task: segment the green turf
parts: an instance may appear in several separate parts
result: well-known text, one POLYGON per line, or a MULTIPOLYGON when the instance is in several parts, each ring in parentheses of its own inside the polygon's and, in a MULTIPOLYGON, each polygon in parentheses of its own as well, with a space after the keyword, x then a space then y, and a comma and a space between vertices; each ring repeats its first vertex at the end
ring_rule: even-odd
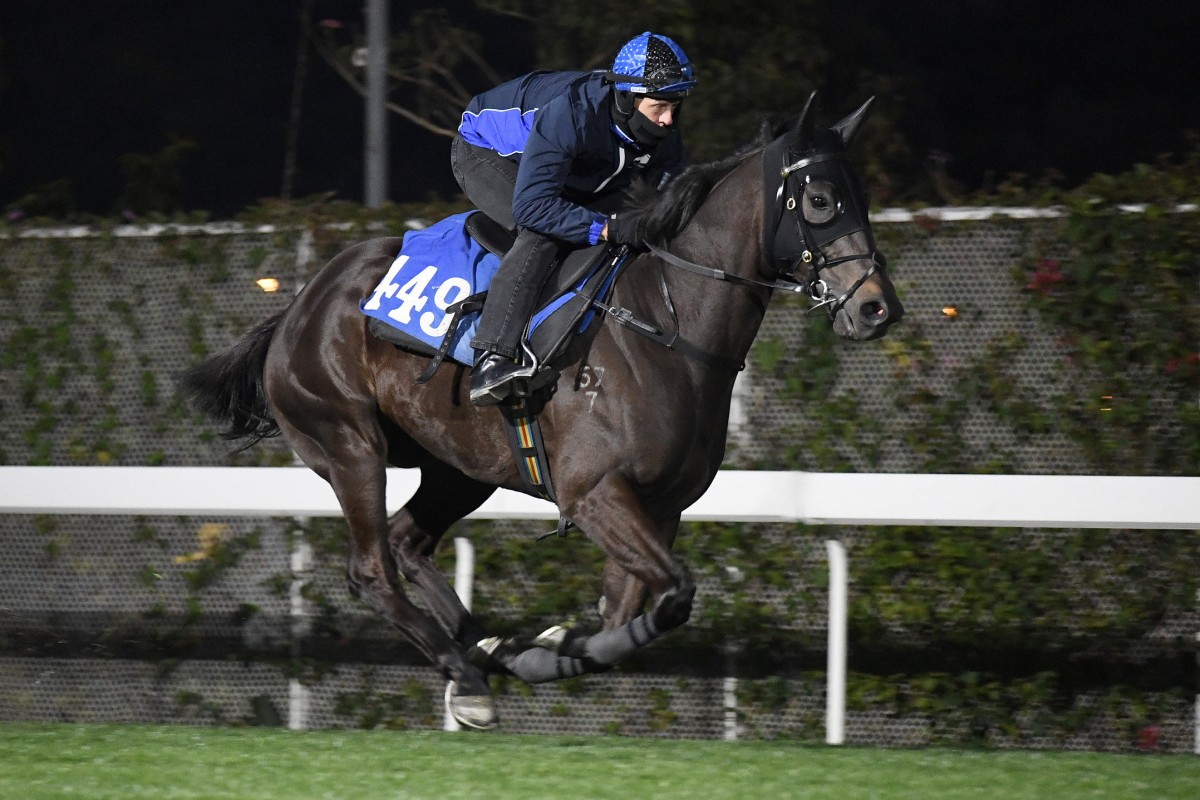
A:
POLYGON ((887 798, 987 798, 1200 799, 1200 757, 1079 753, 827 748, 784 742, 737 743, 570 737, 358 731, 289 732, 284 730, 143 726, 0 724, 0 799, 19 800, 117 798, 271 800, 405 798, 640 800, 647 798, 683 798, 690 800, 773 798, 887 798))

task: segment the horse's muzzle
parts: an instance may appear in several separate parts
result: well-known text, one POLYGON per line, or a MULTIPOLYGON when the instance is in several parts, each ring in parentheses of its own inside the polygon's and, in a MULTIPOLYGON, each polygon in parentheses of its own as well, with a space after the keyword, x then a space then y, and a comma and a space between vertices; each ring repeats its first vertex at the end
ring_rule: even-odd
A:
POLYGON ((872 281, 865 284, 840 310, 833 320, 835 332, 842 337, 858 341, 872 340, 884 336, 892 324, 897 322, 904 316, 904 308, 889 281, 885 277, 877 288, 872 281))

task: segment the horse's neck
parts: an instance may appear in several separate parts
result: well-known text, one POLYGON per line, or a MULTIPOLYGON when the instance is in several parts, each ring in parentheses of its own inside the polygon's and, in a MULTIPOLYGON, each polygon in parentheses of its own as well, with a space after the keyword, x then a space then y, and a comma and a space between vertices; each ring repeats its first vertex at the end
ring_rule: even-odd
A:
MULTIPOLYGON (((751 280, 760 280, 762 214, 761 163, 760 158, 751 158, 723 178, 715 187, 692 219, 668 248, 672 253, 696 264, 751 280)), ((678 314, 680 337, 731 363, 743 363, 762 323, 770 290, 764 287, 752 287, 702 276, 665 264, 665 278, 678 314)))

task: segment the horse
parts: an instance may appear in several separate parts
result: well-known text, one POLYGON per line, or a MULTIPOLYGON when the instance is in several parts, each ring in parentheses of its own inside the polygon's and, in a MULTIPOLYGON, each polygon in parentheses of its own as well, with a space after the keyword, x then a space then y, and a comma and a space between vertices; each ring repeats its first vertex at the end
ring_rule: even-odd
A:
POLYGON ((223 436, 250 444, 281 433, 302 461, 332 486, 349 527, 347 581, 350 593, 395 626, 447 678, 446 708, 465 728, 491 729, 499 722, 487 675, 500 672, 533 683, 603 671, 689 619, 696 589, 688 568, 672 550, 682 512, 704 494, 722 464, 733 385, 776 291, 801 292, 829 315, 834 332, 850 341, 880 338, 904 313, 870 229, 865 196, 846 154, 867 117, 873 98, 829 129, 815 125, 811 95, 796 124, 717 161, 695 165, 632 205, 644 247, 634 251, 604 305, 642 323, 624 326, 618 314, 600 314, 569 352, 538 416, 559 513, 606 554, 599 582, 601 630, 591 634, 557 625, 529 642, 489 637, 435 566, 431 556, 448 527, 481 506, 498 487, 532 493, 520 476, 500 412, 471 405, 465 390, 467 366, 444 367, 418 382, 430 359, 370 335, 358 303, 380 281, 401 248, 401 237, 383 237, 355 244, 334 257, 281 312, 251 329, 236 345, 184 372, 180 385, 198 410, 226 425, 223 436), (408 502, 391 516, 385 507, 386 467, 419 468, 420 486, 408 502), (406 596, 399 577, 425 601, 425 612, 406 596), (672 331, 671 337, 647 337, 638 327, 672 331))

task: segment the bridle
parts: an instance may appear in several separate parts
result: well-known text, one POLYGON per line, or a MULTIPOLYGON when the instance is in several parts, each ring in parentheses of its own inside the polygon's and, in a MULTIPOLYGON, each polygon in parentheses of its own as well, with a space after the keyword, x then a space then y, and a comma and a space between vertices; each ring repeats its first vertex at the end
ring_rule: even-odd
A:
POLYGON ((886 266, 886 259, 876 246, 869 226, 866 200, 842 148, 821 148, 793 162, 786 135, 766 146, 763 153, 765 208, 772 213, 764 213, 763 252, 768 273, 775 275, 775 282, 790 283, 792 291, 803 293, 815 303, 809 313, 825 307, 832 319, 870 277, 886 266), (803 205, 804 189, 813 179, 826 179, 835 187, 846 187, 849 197, 840 202, 832 219, 815 225, 806 218, 803 205), (832 293, 821 271, 855 260, 869 260, 872 266, 839 296, 832 293), (826 255, 825 248, 834 241, 857 232, 865 233, 869 248, 866 252, 831 258, 826 255), (787 225, 789 218, 795 225, 787 225))
MULTIPOLYGON (((743 286, 805 294, 814 304, 809 310, 827 309, 832 320, 867 280, 887 265, 877 247, 867 223, 867 202, 841 148, 820 148, 794 161, 789 148, 789 136, 784 136, 763 147, 764 207, 762 247, 766 280, 745 277, 692 262, 647 241, 645 247, 664 264, 701 276, 743 286), (845 187, 850 202, 840 203, 835 216, 818 224, 805 219, 803 201, 805 184, 816 178, 828 179, 833 187, 845 187), (846 262, 869 259, 872 266, 840 296, 833 294, 820 272, 846 262), (823 249, 836 240, 858 232, 866 233, 869 251, 830 259, 823 249)), ((674 330, 668 332, 635 318, 631 311, 594 300, 593 305, 625 326, 671 349, 686 349, 698 359, 739 371, 745 364, 697 350, 680 339, 677 317, 664 274, 660 270, 659 283, 674 330)), ((768 298, 755 298, 764 314, 768 298)), ((622 246, 618 259, 628 254, 628 246, 622 246)))
POLYGON ((646 245, 650 252, 665 263, 692 273, 735 284, 803 294, 815 303, 808 311, 827 309, 832 320, 867 280, 886 265, 886 259, 876 246, 867 221, 867 204, 842 150, 820 150, 794 161, 785 135, 762 149, 765 196, 762 247, 768 280, 748 278, 691 262, 650 243, 646 245), (849 188, 849 203, 843 203, 833 220, 815 226, 805 218, 803 210, 804 185, 815 177, 831 177, 837 178, 831 183, 849 188), (833 294, 820 272, 843 263, 862 259, 870 260, 872 266, 840 296, 833 294), (866 233, 870 249, 866 252, 833 258, 827 256, 823 249, 837 239, 861 231, 866 233), (789 218, 795 225, 786 224, 789 218))

